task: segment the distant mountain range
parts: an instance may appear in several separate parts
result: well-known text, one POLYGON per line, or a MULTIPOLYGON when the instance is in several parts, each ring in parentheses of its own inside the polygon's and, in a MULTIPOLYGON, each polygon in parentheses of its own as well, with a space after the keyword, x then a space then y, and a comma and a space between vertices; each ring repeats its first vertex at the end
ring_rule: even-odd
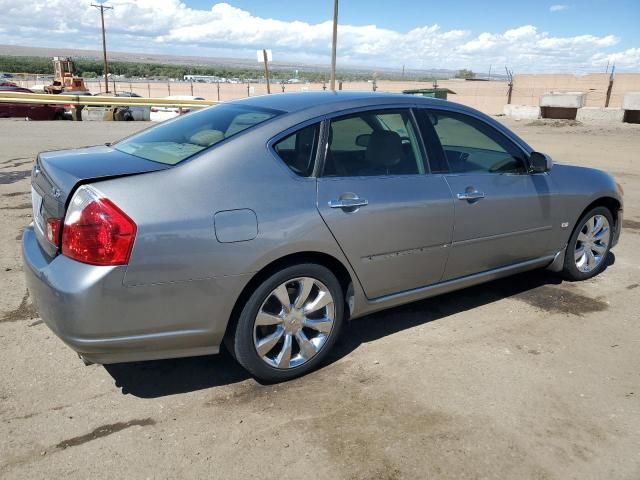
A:
MULTIPOLYGON (((247 59, 219 57, 181 56, 173 55, 137 53, 109 51, 108 56, 110 60, 115 61, 145 63, 152 63, 201 66, 218 66, 255 69, 260 71, 261 65, 253 58, 247 59)), ((32 47, 13 45, 0 45, 0 55, 36 57, 68 56, 78 59, 102 60, 102 51, 66 48, 32 47)), ((453 70, 432 68, 434 69, 406 69, 404 73, 407 79, 421 77, 452 78, 457 72, 453 70)), ((285 69, 289 70, 296 69, 302 72, 321 72, 330 70, 328 65, 303 64, 282 62, 273 62, 269 67, 274 70, 285 69)), ((402 73, 402 69, 374 66, 369 67, 339 67, 338 71, 347 73, 351 72, 356 73, 374 72, 397 75, 402 73)), ((496 79, 502 79, 505 75, 491 75, 496 79)), ((485 78, 487 74, 478 74, 478 78, 485 78)))

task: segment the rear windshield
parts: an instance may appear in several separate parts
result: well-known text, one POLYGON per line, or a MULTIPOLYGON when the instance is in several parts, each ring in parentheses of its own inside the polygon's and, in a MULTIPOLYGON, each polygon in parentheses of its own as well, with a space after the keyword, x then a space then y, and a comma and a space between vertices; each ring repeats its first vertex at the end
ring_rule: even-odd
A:
POLYGON ((174 165, 221 141, 278 115, 284 112, 241 105, 224 104, 194 112, 151 128, 115 144, 114 149, 162 164, 174 165))

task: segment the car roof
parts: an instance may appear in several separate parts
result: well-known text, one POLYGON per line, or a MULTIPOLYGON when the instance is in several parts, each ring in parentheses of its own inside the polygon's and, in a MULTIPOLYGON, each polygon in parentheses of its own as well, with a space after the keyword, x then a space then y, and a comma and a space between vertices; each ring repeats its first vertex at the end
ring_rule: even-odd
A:
MULTIPOLYGON (((532 151, 530 146, 501 123, 487 115, 468 106, 446 100, 407 94, 375 92, 340 91, 336 92, 324 91, 322 92, 311 92, 283 93, 245 98, 224 103, 269 109, 284 112, 281 117, 289 117, 289 119, 281 119, 292 127, 309 119, 339 112, 372 107, 394 107, 409 108, 415 106, 426 108, 442 109, 474 116, 493 126, 527 151, 532 151)), ((281 128, 286 124, 280 123, 281 128)))
POLYGON ((176 100, 190 100, 203 99, 205 98, 198 96, 178 95, 174 95, 170 96, 164 97, 165 99, 176 100))
POLYGON ((368 104, 374 105, 393 104, 414 104, 418 103, 431 104, 441 104, 442 100, 432 99, 410 95, 394 93, 389 93, 346 91, 332 92, 328 91, 308 92, 282 93, 252 97, 233 101, 227 103, 235 103, 262 108, 284 111, 290 113, 311 109, 320 105, 331 106, 337 110, 358 107, 368 104))
POLYGON ((4 86, 0 86, 0 91, 12 92, 25 93, 33 93, 32 91, 28 89, 23 87, 16 86, 2 85, 4 86))

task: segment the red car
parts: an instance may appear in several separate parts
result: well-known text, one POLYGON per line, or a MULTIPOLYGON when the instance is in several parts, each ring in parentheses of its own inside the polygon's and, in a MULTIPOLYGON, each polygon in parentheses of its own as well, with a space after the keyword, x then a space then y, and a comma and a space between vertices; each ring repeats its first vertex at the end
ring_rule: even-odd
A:
MULTIPOLYGON (((38 104, 14 103, 6 103, 0 102, 0 118, 28 118, 31 120, 57 120, 64 119, 64 106, 38 104)), ((35 93, 28 89, 16 86, 2 85, 0 88, 0 93, 35 93)))

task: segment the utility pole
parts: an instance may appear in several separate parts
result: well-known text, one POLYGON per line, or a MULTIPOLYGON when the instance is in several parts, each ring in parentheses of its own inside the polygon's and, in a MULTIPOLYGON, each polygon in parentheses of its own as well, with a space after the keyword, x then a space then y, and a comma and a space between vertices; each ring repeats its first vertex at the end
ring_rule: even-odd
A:
POLYGON ((336 65, 337 43, 337 34, 338 12, 338 0, 334 0, 333 28, 332 50, 331 61, 331 70, 330 87, 331 91, 335 91, 336 71, 336 65))
POLYGON ((102 34, 103 51, 104 71, 105 86, 106 92, 104 93, 109 93, 108 72, 108 67, 106 45, 106 40, 104 18, 104 9, 111 10, 114 8, 103 4, 95 5, 97 4, 91 4, 91 6, 100 9, 101 18, 102 34))
POLYGON ((269 73, 268 62, 268 56, 267 51, 268 50, 264 49, 262 51, 263 55, 264 67, 266 83, 267 90, 267 94, 271 94, 270 85, 269 73))

